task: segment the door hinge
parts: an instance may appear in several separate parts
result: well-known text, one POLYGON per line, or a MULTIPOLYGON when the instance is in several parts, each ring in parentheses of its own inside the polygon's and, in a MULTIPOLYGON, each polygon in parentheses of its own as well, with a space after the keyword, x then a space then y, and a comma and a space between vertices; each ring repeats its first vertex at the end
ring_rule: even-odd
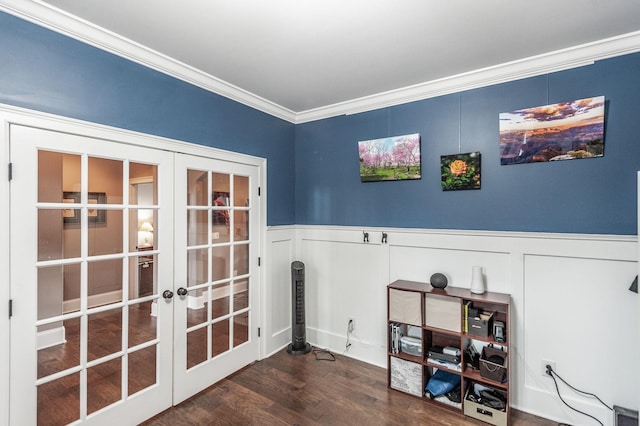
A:
POLYGON ((8 180, 11 181, 12 179, 12 172, 13 166, 12 168, 12 163, 9 163, 8 166, 8 180))
POLYGON ((12 317, 13 313, 13 303, 12 299, 9 299, 9 311, 8 309, 9 316, 9 320, 12 317))
POLYGON ((258 327, 258 337, 261 337, 261 329, 262 328, 258 327))

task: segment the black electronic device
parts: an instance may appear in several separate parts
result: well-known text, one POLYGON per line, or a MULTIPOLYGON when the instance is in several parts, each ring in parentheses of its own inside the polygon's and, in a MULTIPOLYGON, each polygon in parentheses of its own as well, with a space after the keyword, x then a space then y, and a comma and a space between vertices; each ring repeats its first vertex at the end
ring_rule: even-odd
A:
POLYGON ((294 355, 306 354, 312 351, 311 345, 306 340, 305 315, 305 266, 303 262, 299 261, 294 261, 291 265, 292 306, 292 341, 287 347, 287 352, 294 355))
POLYGON ((428 358, 445 361, 453 363, 459 363, 461 358, 459 354, 458 355, 446 353, 444 352, 444 348, 439 346, 434 346, 429 349, 428 354, 428 358))
POLYGON ((502 343, 506 342, 505 327, 504 323, 500 321, 494 321, 493 324, 493 331, 494 339, 496 342, 500 342, 502 343))
POLYGON ((444 274, 440 273, 434 273, 430 278, 430 284, 435 288, 442 289, 446 287, 447 287, 448 281, 447 277, 444 274))
POLYGON ((638 411, 621 407, 615 405, 613 406, 614 416, 614 426, 638 426, 639 420, 638 411))

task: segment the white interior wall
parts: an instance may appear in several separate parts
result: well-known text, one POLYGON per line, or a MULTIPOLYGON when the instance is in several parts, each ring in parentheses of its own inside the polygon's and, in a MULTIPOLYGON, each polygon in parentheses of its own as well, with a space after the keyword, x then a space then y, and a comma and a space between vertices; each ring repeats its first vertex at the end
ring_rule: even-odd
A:
POLYGON ((340 353, 346 350, 346 335, 348 319, 352 317, 355 321, 355 327, 351 339, 359 343, 350 347, 348 351, 351 356, 369 361, 381 366, 386 366, 386 359, 380 356, 386 349, 386 318, 378 313, 386 312, 387 258, 379 243, 362 244, 358 240, 350 239, 349 232, 342 235, 334 235, 335 240, 329 241, 311 236, 298 240, 297 251, 306 268, 306 314, 307 336, 309 341, 322 348, 329 348, 340 353))
MULTIPOLYGON (((387 229, 388 244, 381 244, 382 230, 368 228, 370 243, 363 243, 363 228, 307 226, 268 229, 268 301, 271 305, 268 348, 270 354, 290 342, 290 261, 301 260, 306 264, 306 313, 307 339, 313 344, 342 354, 345 350, 347 321, 350 316, 356 318, 356 329, 350 339, 352 346, 346 355, 386 368, 386 285, 396 279, 427 281, 435 271, 448 275, 450 285, 469 288, 472 265, 483 266, 488 290, 512 294, 510 349, 512 367, 511 402, 513 407, 545 417, 574 424, 583 424, 590 420, 564 407, 556 395, 552 380, 541 375, 542 359, 555 361, 557 371, 564 379, 580 389, 596 393, 607 403, 638 410, 640 367, 631 360, 640 359, 639 296, 627 290, 638 270, 637 237, 622 236, 387 229)), ((597 417, 606 425, 613 425, 612 413, 601 407, 592 398, 581 396, 561 386, 561 391, 567 401, 597 417)))
MULTIPOLYGON (((639 376, 640 368, 633 362, 624 362, 640 359, 639 332, 637 321, 637 295, 628 290, 637 270, 637 262, 621 260, 576 258, 572 257, 529 255, 525 258, 524 346, 518 355, 524 359, 525 373, 525 397, 530 396, 556 417, 570 414, 570 424, 582 424, 588 419, 568 412, 557 398, 545 398, 547 393, 555 393, 553 382, 540 374, 542 360, 555 361, 558 374, 578 389, 595 393, 607 403, 637 409, 638 393, 637 381, 630 378, 639 376)), ((570 405, 604 420, 610 415, 607 409, 591 398, 581 398, 572 391, 563 392, 570 405)))

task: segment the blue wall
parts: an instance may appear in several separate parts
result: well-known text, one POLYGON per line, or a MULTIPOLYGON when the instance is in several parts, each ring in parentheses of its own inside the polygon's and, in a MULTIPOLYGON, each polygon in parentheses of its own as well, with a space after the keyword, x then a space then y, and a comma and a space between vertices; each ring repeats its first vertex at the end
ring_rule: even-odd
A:
POLYGON ((350 116, 342 116, 296 126, 296 223, 366 226, 587 233, 632 235, 637 233, 636 183, 640 162, 640 53, 598 62, 594 65, 411 103, 350 116), (600 95, 605 95, 605 156, 593 159, 500 166, 498 113, 600 95), (420 132, 423 174, 421 180, 368 183, 360 183, 357 141, 420 132), (442 192, 439 165, 441 155, 458 153, 459 143, 462 152, 481 151, 482 186, 480 190, 442 192))
POLYGON ((640 53, 598 62, 594 65, 349 116, 342 116, 296 126, 176 79, 0 12, 0 102, 113 126, 268 158, 268 224, 324 224, 366 226, 592 233, 636 235, 636 171, 640 169, 640 119, 640 53), (506 111, 598 95, 606 96, 605 157, 595 159, 506 166, 499 166, 498 113, 506 111), (399 182, 360 183, 357 141, 417 132, 421 134, 423 179, 399 182), (482 190, 441 192, 439 169, 440 155, 457 153, 460 133, 461 152, 478 151, 482 153, 482 190))
POLYGON ((0 103, 4 103, 102 124, 267 158, 268 164, 268 221, 269 225, 290 224, 294 222, 294 125, 210 92, 14 17, 0 11, 0 103))

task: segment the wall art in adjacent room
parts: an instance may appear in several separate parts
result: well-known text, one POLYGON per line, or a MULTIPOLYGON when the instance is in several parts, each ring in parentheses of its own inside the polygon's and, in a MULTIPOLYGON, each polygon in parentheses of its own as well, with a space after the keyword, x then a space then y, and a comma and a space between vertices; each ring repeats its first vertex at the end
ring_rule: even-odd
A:
MULTIPOLYGON (((79 224, 81 220, 81 209, 77 208, 71 208, 67 209, 62 209, 63 224, 79 224)), ((88 221, 90 223, 97 223, 102 224, 106 222, 106 210, 93 208, 89 207, 87 211, 88 221)), ((106 204, 106 193, 102 192, 88 192, 87 199, 88 204, 106 204)), ((81 203, 81 192, 63 192, 63 203, 77 204, 81 203)))
POLYGON ((480 152, 465 153, 448 155, 441 156, 441 178, 443 191, 480 189, 481 185, 481 156, 480 152))
POLYGON ((229 209, 217 209, 217 207, 222 207, 230 205, 230 192, 225 192, 215 191, 213 195, 212 205, 214 206, 214 210, 212 212, 212 221, 214 225, 229 225, 229 209))
POLYGON ((604 96, 594 97, 513 111, 499 114, 500 130, 500 152, 502 165, 588 158, 602 157, 604 153, 604 120, 605 100, 604 96))
POLYGON ((416 133, 407 135, 362 141, 358 142, 360 166, 360 176, 362 182, 404 180, 421 179, 420 135, 416 133))

